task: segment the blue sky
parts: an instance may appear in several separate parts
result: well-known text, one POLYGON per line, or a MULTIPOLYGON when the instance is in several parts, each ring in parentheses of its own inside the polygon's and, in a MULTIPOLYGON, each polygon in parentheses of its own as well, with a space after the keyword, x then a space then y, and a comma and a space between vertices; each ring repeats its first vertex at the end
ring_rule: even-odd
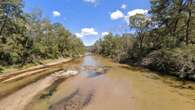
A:
POLYGON ((79 37, 81 38, 85 45, 91 45, 98 39, 103 35, 107 35, 107 32, 112 32, 116 34, 120 34, 124 32, 128 31, 127 24, 128 24, 126 20, 129 16, 133 15, 136 13, 147 13, 147 11, 150 7, 150 3, 148 2, 151 0, 24 0, 25 7, 24 8, 25 12, 30 12, 34 9, 38 9, 42 10, 43 16, 49 18, 53 23, 55 22, 59 22, 61 23, 68 29, 73 33, 74 33, 79 37))

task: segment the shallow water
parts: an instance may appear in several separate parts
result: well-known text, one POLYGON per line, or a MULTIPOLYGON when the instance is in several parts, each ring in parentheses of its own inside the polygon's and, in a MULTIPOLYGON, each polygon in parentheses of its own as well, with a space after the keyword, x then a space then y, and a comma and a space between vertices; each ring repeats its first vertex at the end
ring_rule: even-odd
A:
POLYGON ((140 68, 130 67, 126 65, 118 64, 112 62, 111 60, 103 58, 99 56, 86 56, 76 60, 65 65, 64 68, 69 69, 76 69, 81 72, 78 76, 65 80, 57 85, 51 96, 40 98, 41 95, 48 91, 47 90, 42 93, 33 100, 26 108, 26 110, 82 110, 145 110, 195 110, 195 96, 194 83, 189 82, 191 88, 184 88, 176 87, 179 85, 180 87, 182 82, 178 81, 173 78, 158 75, 152 72, 140 68))

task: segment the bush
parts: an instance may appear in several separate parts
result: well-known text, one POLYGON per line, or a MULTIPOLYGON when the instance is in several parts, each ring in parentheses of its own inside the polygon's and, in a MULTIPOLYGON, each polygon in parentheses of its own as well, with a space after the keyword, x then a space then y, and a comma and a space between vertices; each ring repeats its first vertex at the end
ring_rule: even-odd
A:
POLYGON ((144 58, 142 60, 141 65, 157 71, 164 73, 166 73, 178 76, 180 78, 191 79, 195 80, 195 47, 193 44, 192 46, 188 46, 180 48, 168 49, 163 49, 155 51, 154 51, 149 54, 144 58))

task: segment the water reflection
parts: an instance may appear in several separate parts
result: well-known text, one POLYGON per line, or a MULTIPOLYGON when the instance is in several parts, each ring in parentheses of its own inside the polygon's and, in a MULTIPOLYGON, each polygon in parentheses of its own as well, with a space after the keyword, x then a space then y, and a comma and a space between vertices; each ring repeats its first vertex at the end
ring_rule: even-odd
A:
POLYGON ((96 77, 102 75, 106 73, 108 69, 108 67, 104 67, 101 63, 98 62, 97 58, 94 57, 96 56, 87 55, 89 56, 85 56, 83 60, 83 63, 81 65, 81 76, 91 78, 96 77))

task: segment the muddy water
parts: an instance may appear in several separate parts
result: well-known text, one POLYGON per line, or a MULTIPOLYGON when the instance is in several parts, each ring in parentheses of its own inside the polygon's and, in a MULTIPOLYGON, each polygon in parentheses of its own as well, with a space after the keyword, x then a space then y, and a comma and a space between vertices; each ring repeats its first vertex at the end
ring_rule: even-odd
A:
POLYGON ((67 69, 76 69, 81 72, 78 76, 65 80, 57 85, 56 86, 54 91, 49 95, 42 97, 45 93, 51 92, 49 88, 35 97, 31 103, 26 107, 26 110, 195 110, 195 95, 194 84, 190 82, 183 86, 183 82, 175 80, 169 77, 156 75, 149 71, 138 68, 128 66, 114 63, 110 60, 101 57, 95 56, 86 56, 83 58, 79 59, 67 64, 67 69))

